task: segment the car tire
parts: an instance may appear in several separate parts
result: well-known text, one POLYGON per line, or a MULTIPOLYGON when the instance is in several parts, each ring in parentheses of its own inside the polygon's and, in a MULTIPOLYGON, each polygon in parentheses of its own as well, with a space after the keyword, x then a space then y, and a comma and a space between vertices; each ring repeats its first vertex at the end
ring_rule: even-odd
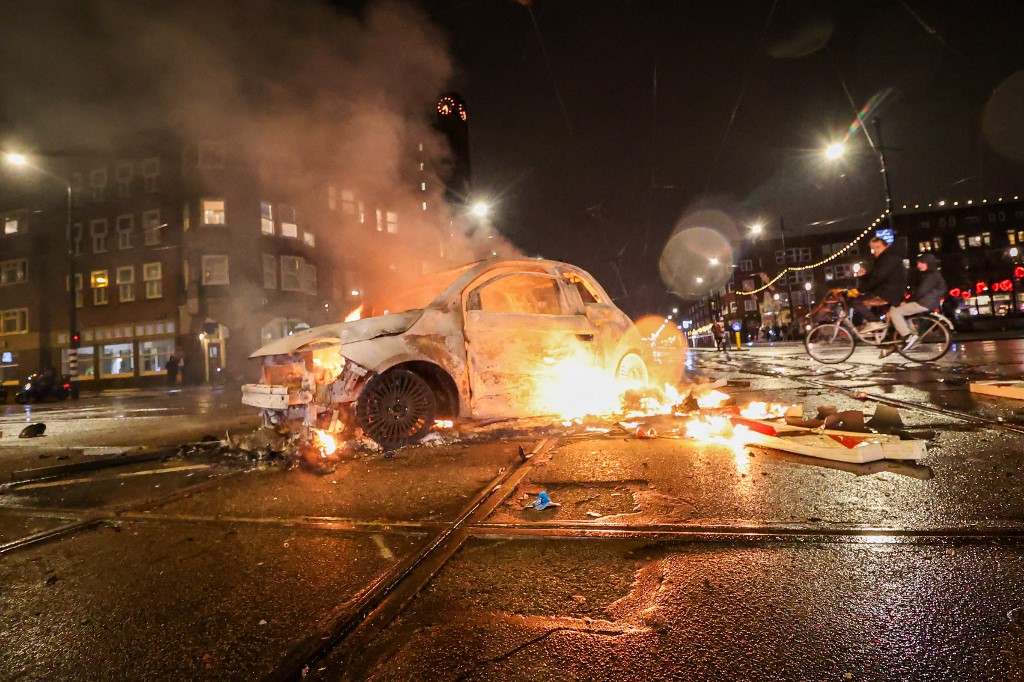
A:
POLYGON ((433 424, 436 411, 436 399, 430 386, 422 377, 411 371, 403 369, 392 369, 370 379, 357 399, 355 409, 356 422, 366 435, 387 450, 398 448, 418 441, 426 434, 433 424))
POLYGON ((632 352, 627 352, 620 360, 617 367, 615 376, 617 380, 625 382, 634 383, 644 386, 648 384, 649 380, 649 375, 647 366, 645 361, 638 353, 632 352))

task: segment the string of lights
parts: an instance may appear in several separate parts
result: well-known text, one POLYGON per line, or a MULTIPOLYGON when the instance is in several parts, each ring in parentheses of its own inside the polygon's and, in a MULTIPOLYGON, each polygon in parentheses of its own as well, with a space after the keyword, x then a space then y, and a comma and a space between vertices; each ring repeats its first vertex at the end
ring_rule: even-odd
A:
POLYGON ((845 253, 865 237, 873 233, 878 224, 886 218, 888 211, 885 211, 877 218, 856 237, 842 248, 834 252, 827 257, 817 262, 801 266, 788 266, 773 278, 760 287, 752 290, 736 291, 736 295, 755 295, 764 291, 769 288, 777 281, 790 272, 810 270, 824 265, 832 261, 845 253))

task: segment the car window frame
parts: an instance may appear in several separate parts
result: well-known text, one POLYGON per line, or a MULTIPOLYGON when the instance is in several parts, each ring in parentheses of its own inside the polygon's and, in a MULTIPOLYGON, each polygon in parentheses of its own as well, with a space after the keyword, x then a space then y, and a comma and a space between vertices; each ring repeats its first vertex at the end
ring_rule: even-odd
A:
POLYGON ((481 315, 491 316, 495 315, 534 316, 548 318, 563 316, 572 316, 581 314, 578 308, 574 310, 576 302, 567 294, 567 286, 561 275, 543 271, 525 271, 518 270, 511 272, 505 272, 473 285, 465 291, 463 298, 463 309, 465 314, 471 312, 481 315), (553 281, 556 287, 560 309, 559 313, 553 314, 527 312, 493 311, 485 310, 479 307, 469 307, 475 294, 479 302, 479 291, 485 287, 507 278, 520 276, 537 277, 553 281))

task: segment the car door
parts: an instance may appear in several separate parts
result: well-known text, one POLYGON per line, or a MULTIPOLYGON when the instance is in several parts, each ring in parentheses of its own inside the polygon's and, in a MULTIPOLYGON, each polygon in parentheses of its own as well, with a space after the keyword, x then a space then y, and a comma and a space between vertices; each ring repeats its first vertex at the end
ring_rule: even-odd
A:
POLYGON ((515 272, 499 275, 471 288, 464 296, 464 332, 466 344, 473 415, 477 417, 522 416, 550 412, 542 396, 568 367, 583 364, 601 366, 595 347, 595 330, 593 324, 569 299, 562 280, 554 275, 538 272, 515 272))

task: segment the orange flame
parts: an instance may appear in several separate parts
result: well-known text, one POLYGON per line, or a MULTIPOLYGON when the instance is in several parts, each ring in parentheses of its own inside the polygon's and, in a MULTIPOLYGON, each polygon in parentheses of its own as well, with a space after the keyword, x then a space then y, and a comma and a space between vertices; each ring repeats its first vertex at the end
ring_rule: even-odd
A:
POLYGON ((719 407, 726 403, 731 397, 727 394, 717 390, 712 390, 703 396, 697 398, 698 407, 707 408, 719 407))
POLYGON ((440 429, 449 428, 453 428, 454 423, 453 420, 436 419, 434 423, 435 427, 440 429))
POLYGON ((323 456, 329 456, 335 453, 337 446, 336 439, 330 434, 325 431, 317 429, 314 429, 313 431, 320 447, 323 452, 323 456))
POLYGON ((344 322, 351 322, 356 321, 361 319, 363 311, 363 304, 361 304, 354 309, 344 318, 344 322))

